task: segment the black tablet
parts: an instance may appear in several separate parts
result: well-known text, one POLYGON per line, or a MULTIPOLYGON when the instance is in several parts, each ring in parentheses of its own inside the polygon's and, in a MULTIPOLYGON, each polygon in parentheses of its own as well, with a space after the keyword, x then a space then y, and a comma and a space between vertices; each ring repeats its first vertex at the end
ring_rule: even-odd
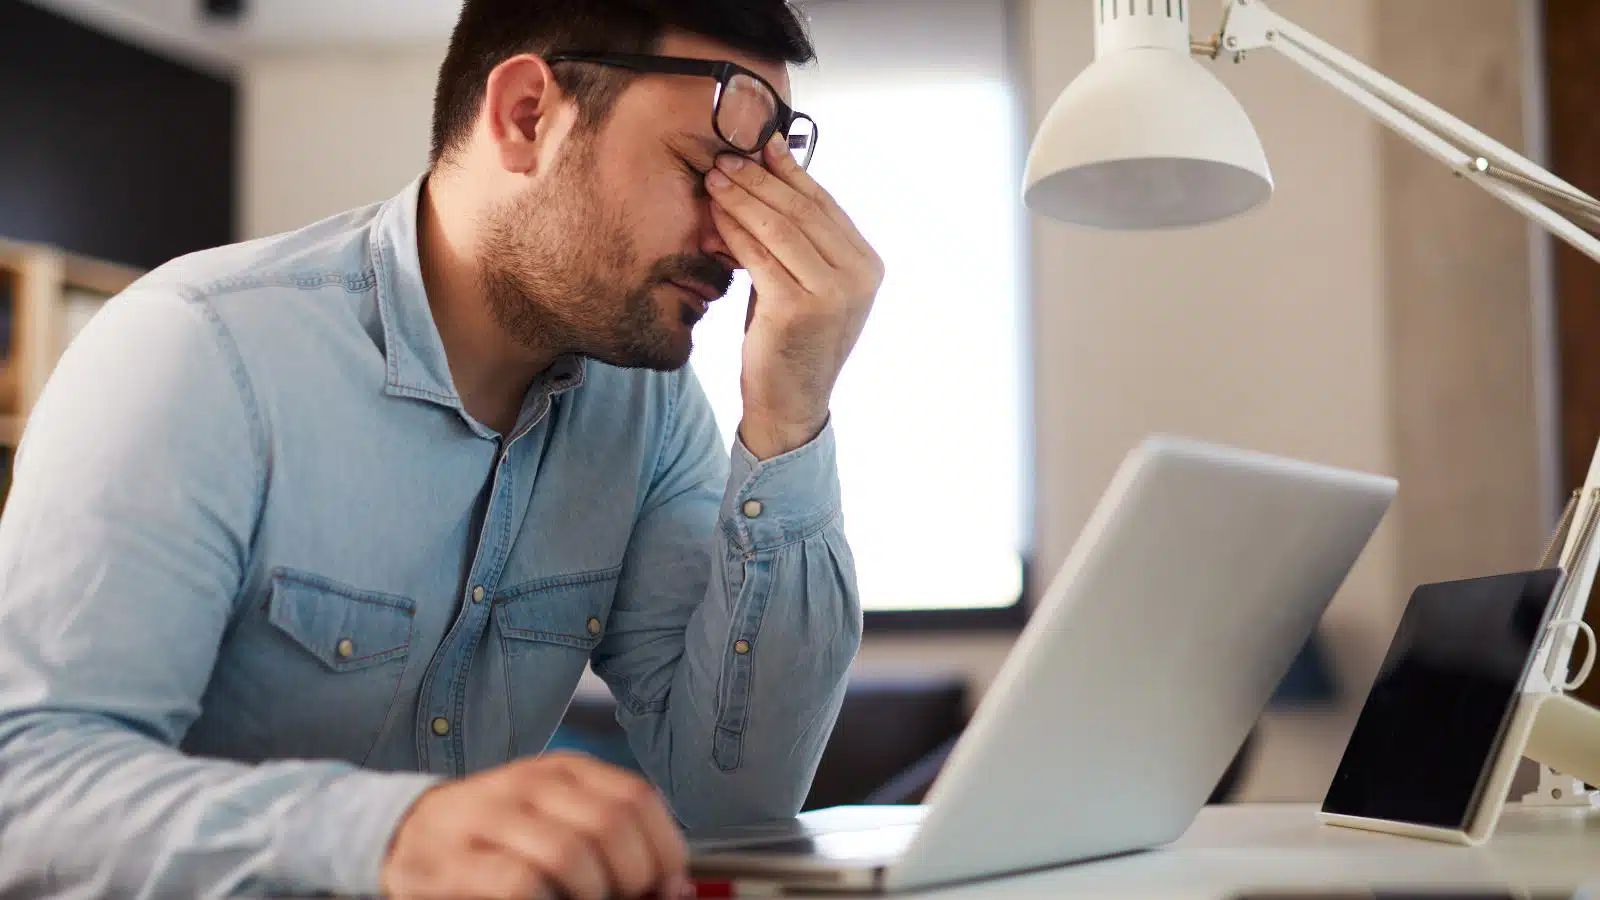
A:
POLYGON ((1324 813, 1467 831, 1548 622, 1562 577, 1559 568, 1424 585, 1416 589, 1407 606, 1324 800, 1324 813))

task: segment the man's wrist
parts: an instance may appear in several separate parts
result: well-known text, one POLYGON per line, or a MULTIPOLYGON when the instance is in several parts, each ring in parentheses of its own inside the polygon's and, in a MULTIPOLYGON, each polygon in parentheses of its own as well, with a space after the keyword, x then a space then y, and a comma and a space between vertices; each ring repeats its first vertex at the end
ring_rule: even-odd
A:
POLYGON ((444 780, 437 775, 348 769, 323 783, 318 790, 290 808, 283 830, 295 838, 285 842, 276 873, 285 886, 296 891, 313 890, 343 895, 371 895, 379 892, 388 850, 400 826, 421 795, 444 780))
POLYGON ((827 425, 827 414, 823 415, 812 422, 797 424, 770 423, 746 414, 738 429, 739 437, 747 450, 759 461, 765 461, 797 450, 815 440, 827 425))

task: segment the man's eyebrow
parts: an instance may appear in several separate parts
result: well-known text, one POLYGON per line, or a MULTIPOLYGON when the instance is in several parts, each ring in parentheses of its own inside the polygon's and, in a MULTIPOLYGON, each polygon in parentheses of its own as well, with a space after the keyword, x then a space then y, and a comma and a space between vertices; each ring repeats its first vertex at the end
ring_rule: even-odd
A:
POLYGON ((724 154, 741 155, 758 162, 760 161, 760 153, 742 154, 719 138, 701 133, 680 132, 680 136, 686 141, 696 144, 705 151, 710 161, 714 162, 719 157, 724 154))
POLYGON ((718 138, 700 133, 691 133, 685 132, 682 137, 700 146, 713 160, 720 154, 728 150, 718 138))

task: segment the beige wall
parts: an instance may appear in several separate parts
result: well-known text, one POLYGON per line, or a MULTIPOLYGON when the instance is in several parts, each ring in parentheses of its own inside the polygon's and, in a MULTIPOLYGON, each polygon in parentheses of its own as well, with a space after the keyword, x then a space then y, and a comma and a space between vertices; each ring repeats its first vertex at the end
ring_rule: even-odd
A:
POLYGON ((246 238, 292 229, 348 208, 388 198, 427 166, 434 78, 445 48, 442 43, 377 50, 349 50, 261 55, 242 68, 239 78, 241 117, 241 192, 239 232, 246 238))
MULTIPOLYGON (((1040 522, 1045 569, 1063 554, 1125 449, 1151 431, 1169 431, 1388 474, 1396 471, 1390 412, 1380 218, 1379 130, 1359 109, 1271 54, 1262 53, 1241 66, 1220 64, 1213 67, 1250 113, 1270 159, 1277 188, 1271 204, 1253 214, 1206 229, 1160 234, 1104 234, 1039 221, 1036 232, 1039 444, 1043 493, 1055 511, 1040 522)), ((1341 677, 1365 690, 1397 614, 1397 520, 1384 524, 1331 608, 1324 624, 1341 677)), ((1319 796, 1342 748, 1347 716, 1270 716, 1247 794, 1255 798, 1319 796)), ((1035 0, 1032 11, 1035 122, 1064 85, 1092 59, 1092 32, 1085 4, 1035 0)), ((1277 10, 1359 57, 1373 53, 1373 1, 1279 0, 1277 10)), ((1197 16, 1215 18, 1215 5, 1196 2, 1197 16)))
MULTIPOLYGON (((1554 432, 1541 421, 1538 399, 1547 365, 1535 343, 1544 291, 1534 291, 1529 224, 1518 214, 1481 190, 1472 189, 1402 139, 1385 133, 1381 146, 1388 322, 1392 338, 1391 373, 1399 470, 1406 488, 1399 510, 1405 523, 1399 562, 1405 585, 1531 567, 1537 560, 1554 499, 1539 476, 1554 432)), ((1522 149, 1529 110, 1523 31, 1527 4, 1513 0, 1408 0, 1377 4, 1377 57, 1385 72, 1508 146, 1522 149)))
MULTIPOLYGON (((1271 714, 1264 723, 1265 743, 1245 789, 1249 799, 1320 798, 1407 594, 1419 575, 1460 578, 1483 564, 1511 563, 1538 540, 1538 462, 1531 417, 1499 416, 1532 392, 1527 260, 1514 223, 1498 220, 1493 260, 1475 260, 1458 218, 1485 212, 1460 183, 1407 156, 1352 104, 1269 53, 1241 65, 1215 65, 1258 125, 1279 188, 1270 206, 1240 220, 1197 231, 1152 235, 1101 234, 1038 221, 1034 236, 1039 570, 1048 574, 1060 562, 1122 454, 1151 431, 1168 431, 1401 476, 1404 501, 1380 530, 1323 624, 1351 700, 1337 714, 1271 714), (1430 330, 1435 322, 1465 314, 1476 319, 1454 330, 1430 330), (1458 378, 1496 354, 1486 373, 1466 384, 1458 378), (1454 452, 1463 440, 1482 443, 1465 458, 1454 452), (1467 419, 1440 415, 1438 397, 1467 419)), ((424 165, 432 78, 443 44, 376 52, 291 54, 260 59, 243 72, 245 174, 241 228, 248 236, 269 233, 392 194, 424 165)), ((1501 137, 1516 129, 1516 26, 1494 16, 1451 56, 1411 51, 1430 40, 1399 7, 1455 4, 1449 0, 1278 0, 1274 8, 1359 57, 1402 69, 1423 90, 1451 88, 1444 61, 1484 76, 1453 90, 1454 111, 1471 119, 1484 92, 1501 137), (1497 59, 1487 70, 1472 67, 1472 54, 1497 59)), ((1033 123, 1093 55, 1087 1, 1021 0, 1033 123)), ((861 671, 958 669, 984 690, 1000 667, 1010 643, 1003 635, 871 637, 858 664, 861 671)), ((1521 0, 1473 0, 1474 6, 1515 8, 1521 0)), ((1201 0, 1198 13, 1209 27, 1216 5, 1201 0)))

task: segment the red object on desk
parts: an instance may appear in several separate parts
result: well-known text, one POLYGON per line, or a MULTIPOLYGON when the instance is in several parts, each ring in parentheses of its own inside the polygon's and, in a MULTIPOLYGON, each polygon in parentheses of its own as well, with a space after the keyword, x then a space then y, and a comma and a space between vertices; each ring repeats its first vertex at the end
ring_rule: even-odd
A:
POLYGON ((712 880, 693 880, 690 885, 689 892, 685 896, 694 900, 733 900, 737 898, 764 897, 778 897, 784 894, 777 884, 758 881, 712 880))
POLYGON ((729 900, 743 896, 752 896, 747 892, 741 894, 738 883, 727 880, 694 880, 687 885, 681 897, 673 898, 659 892, 650 895, 648 900, 729 900))
MULTIPOLYGON (((735 898, 775 897, 784 896, 781 887, 775 883, 759 881, 743 881, 723 879, 701 879, 690 881, 680 900, 735 900, 735 898)), ((679 900, 679 898, 669 898, 659 892, 651 895, 648 900, 679 900)))

